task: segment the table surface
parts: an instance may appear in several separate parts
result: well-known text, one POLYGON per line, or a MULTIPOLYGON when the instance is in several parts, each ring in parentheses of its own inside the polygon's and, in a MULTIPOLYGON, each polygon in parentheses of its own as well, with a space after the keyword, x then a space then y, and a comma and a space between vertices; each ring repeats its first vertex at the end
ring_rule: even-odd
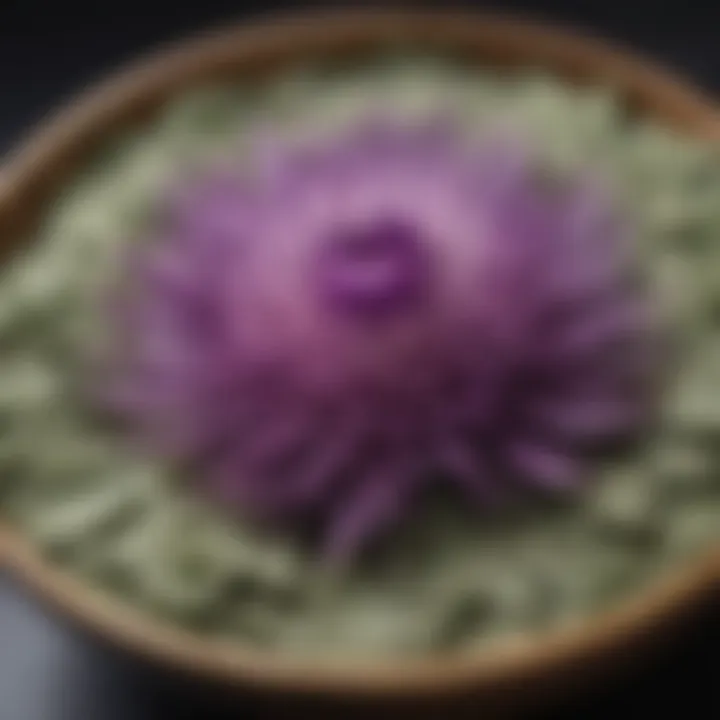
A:
MULTIPOLYGON (((70 95, 128 59, 162 41, 178 37, 222 19, 237 17, 241 6, 246 13, 282 6, 301 7, 304 3, 246 3, 205 0, 201 3, 163 3, 159 0, 128 0, 116 7, 82 7, 71 0, 59 4, 53 0, 1 0, 0 11, 0 152, 6 151, 32 123, 70 95)), ((128 668, 92 649, 47 615, 8 578, 0 575, 0 720, 148 720, 160 717, 213 716, 214 709, 180 703, 172 686, 141 682, 128 668)), ((544 0, 536 2, 503 2, 495 5, 531 11, 535 15, 585 26, 626 42, 691 75, 710 90, 720 90, 720 45, 717 41, 720 6, 691 1, 667 3, 661 8, 651 2, 613 3, 544 0)), ((687 697, 695 698, 709 717, 720 717, 720 699, 714 686, 720 628, 710 619, 671 656, 622 684, 553 715, 558 718, 602 717, 620 710, 655 710, 676 701, 687 707, 687 697)), ((255 704, 242 714, 246 717, 272 717, 255 704)))

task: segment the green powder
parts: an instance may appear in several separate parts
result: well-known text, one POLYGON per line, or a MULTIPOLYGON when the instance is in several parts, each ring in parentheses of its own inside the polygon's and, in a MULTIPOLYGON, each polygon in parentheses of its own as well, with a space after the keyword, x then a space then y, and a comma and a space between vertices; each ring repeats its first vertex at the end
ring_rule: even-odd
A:
POLYGON ((718 149, 629 118, 610 92, 572 89, 546 76, 497 77, 429 62, 409 61, 352 73, 296 75, 261 91, 238 86, 212 87, 174 102, 150 125, 107 146, 50 209, 31 252, 7 269, 0 290, 0 500, 3 512, 58 564, 144 610, 200 632, 290 652, 335 654, 344 657, 476 647, 499 634, 543 628, 583 616, 624 596, 720 538, 720 326, 720 167, 718 149), (170 466, 131 447, 85 404, 77 389, 89 371, 80 357, 103 343, 99 296, 115 278, 119 256, 151 220, 154 203, 179 167, 188 167, 242 139, 242 129, 259 122, 304 124, 308 138, 339 130, 370 103, 409 118, 444 107, 479 129, 489 122, 527 134, 542 151, 549 166, 592 166, 607 176, 640 227, 641 249, 677 329, 681 371, 669 394, 660 431, 639 455, 606 470, 588 494, 567 505, 530 507, 486 521, 469 516, 450 499, 436 498, 371 561, 342 577, 321 569, 290 538, 261 534, 182 494, 170 466))

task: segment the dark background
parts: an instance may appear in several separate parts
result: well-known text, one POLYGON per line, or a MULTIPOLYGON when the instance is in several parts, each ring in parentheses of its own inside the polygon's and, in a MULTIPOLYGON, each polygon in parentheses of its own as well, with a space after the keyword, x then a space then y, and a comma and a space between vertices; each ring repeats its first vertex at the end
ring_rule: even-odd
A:
MULTIPOLYGON (((0 152, 5 152, 34 123, 57 104, 133 56, 163 41, 180 37, 214 23, 282 9, 324 5, 339 6, 348 3, 286 3, 207 0, 128 0, 84 5, 76 0, 0 0, 0 152)), ((0 720, 149 720, 158 718, 215 717, 200 696, 137 670, 84 644, 38 608, 10 580, 0 576, 0 720)), ((523 2, 508 0, 494 3, 457 3, 453 5, 496 7, 587 28, 622 41, 688 74, 711 91, 720 92, 720 6, 709 0, 659 3, 642 0, 540 0, 523 2)), ((589 718, 676 709, 688 716, 720 717, 720 696, 717 690, 717 662, 720 634, 717 618, 703 620, 677 651, 621 684, 568 706, 549 718, 589 718)), ((231 716, 274 718, 273 713, 254 702, 233 712, 231 716)), ((448 6, 447 2, 404 3, 400 5, 448 6)))

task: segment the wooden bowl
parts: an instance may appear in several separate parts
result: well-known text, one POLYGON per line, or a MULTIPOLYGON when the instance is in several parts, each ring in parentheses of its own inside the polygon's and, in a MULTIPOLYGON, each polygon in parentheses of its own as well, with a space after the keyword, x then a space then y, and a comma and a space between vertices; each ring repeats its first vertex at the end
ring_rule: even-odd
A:
MULTIPOLYGON (((502 17, 459 13, 348 11, 328 14, 304 14, 284 20, 223 29, 141 61, 90 92, 41 127, 9 159, 0 176, 0 236, 5 254, 28 239, 44 208, 97 144, 128 124, 142 122, 170 96, 204 81, 230 75, 257 78, 301 60, 361 56, 398 41, 460 56, 488 66, 545 68, 571 81, 608 85, 617 89, 632 109, 651 115, 690 134, 720 139, 720 108, 687 83, 622 50, 567 32, 502 17)), ((690 566, 684 566, 632 599, 573 628, 549 632, 537 638, 515 637, 474 656, 428 657, 356 667, 317 664, 202 638, 156 620, 86 584, 50 563, 14 529, 0 522, 0 560, 44 601, 85 630, 140 659, 231 688, 251 689, 269 696, 365 702, 398 712, 415 707, 446 709, 456 702, 482 703, 487 716, 518 705, 535 706, 546 699, 608 676, 645 656, 658 642, 668 640, 702 604, 720 598, 720 553, 717 549, 690 566)))

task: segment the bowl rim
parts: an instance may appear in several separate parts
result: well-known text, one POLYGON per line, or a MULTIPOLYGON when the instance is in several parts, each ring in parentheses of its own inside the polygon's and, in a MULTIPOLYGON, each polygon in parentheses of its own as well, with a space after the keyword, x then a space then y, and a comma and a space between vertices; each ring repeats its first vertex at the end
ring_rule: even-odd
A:
MULTIPOLYGON (((315 661, 203 637, 159 619, 121 599, 89 585, 45 558, 30 541, 0 516, 0 564, 50 606, 85 630, 149 661, 210 680, 270 690, 331 695, 419 697, 470 691, 475 694, 505 686, 528 688, 533 683, 544 686, 596 668, 618 666, 636 650, 649 649, 660 636, 683 623, 720 590, 720 553, 717 547, 614 607, 575 624, 533 636, 508 636, 478 652, 416 658, 372 659, 370 663, 315 661)), ((268 57, 282 57, 287 48, 328 56, 344 42, 372 42, 403 38, 500 54, 509 52, 542 61, 542 67, 567 75, 578 70, 594 83, 608 82, 626 96, 695 134, 720 140, 720 108, 691 84, 624 49, 583 34, 511 16, 466 11, 346 10, 318 12, 306 11, 277 19, 259 20, 214 31, 164 49, 133 64, 82 94, 80 98, 44 123, 10 157, 0 174, 0 228, 14 237, 27 236, 27 226, 87 146, 104 137, 126 117, 138 113, 191 82, 268 57)))

